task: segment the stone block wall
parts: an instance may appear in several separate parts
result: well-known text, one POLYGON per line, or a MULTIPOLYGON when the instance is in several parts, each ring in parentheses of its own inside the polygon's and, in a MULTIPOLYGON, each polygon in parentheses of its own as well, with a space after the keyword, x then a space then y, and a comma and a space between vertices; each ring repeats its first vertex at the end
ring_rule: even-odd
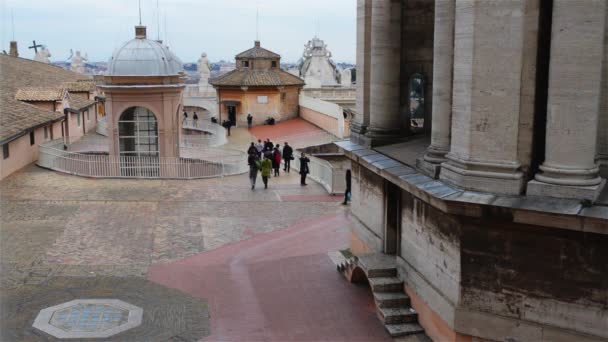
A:
POLYGON ((352 186, 351 190, 352 196, 351 209, 353 213, 357 213, 356 217, 361 221, 362 225, 358 236, 371 252, 382 252, 382 246, 384 219, 383 215, 384 209, 383 179, 356 163, 352 163, 351 175, 352 186))

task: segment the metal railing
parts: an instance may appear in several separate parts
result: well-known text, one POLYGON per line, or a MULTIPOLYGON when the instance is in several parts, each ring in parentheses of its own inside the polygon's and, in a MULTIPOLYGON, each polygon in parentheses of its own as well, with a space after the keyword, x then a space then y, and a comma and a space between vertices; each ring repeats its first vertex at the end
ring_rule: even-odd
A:
POLYGON ((81 176, 105 178, 140 178, 163 179, 187 179, 220 177, 245 173, 248 170, 245 153, 236 151, 224 150, 205 151, 206 155, 201 154, 197 156, 205 159, 182 157, 126 156, 111 156, 106 154, 73 152, 64 149, 64 139, 58 139, 39 146, 39 157, 37 162, 39 166, 57 171, 81 176))
POLYGON ((225 128, 218 124, 202 121, 201 120, 185 119, 182 123, 183 129, 193 130, 206 133, 201 135, 182 135, 180 146, 187 147, 214 147, 223 145, 227 143, 227 133, 225 128))
MULTIPOLYGON (((310 161, 308 166, 309 168, 309 172, 308 176, 323 186, 327 190, 329 194, 335 195, 344 193, 346 188, 346 182, 342 174, 335 169, 330 162, 310 155, 306 155, 310 161)), ((291 168, 300 171, 300 162, 301 152, 297 151, 294 151, 294 159, 291 163, 291 168)))

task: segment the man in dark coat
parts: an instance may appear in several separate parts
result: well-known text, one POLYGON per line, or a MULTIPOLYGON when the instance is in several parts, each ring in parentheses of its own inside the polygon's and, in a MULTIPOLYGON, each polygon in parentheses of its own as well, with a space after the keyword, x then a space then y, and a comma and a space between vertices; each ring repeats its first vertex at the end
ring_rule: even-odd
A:
POLYGON ((248 128, 251 129, 252 125, 252 120, 253 118, 251 114, 249 113, 247 117, 248 128))
POLYGON ((283 150, 284 170, 286 172, 290 172, 290 163, 293 158, 293 149, 289 146, 287 142, 285 142, 283 150))
POLYGON ((302 153, 300 159, 300 165, 301 185, 303 186, 307 185, 306 183, 306 179, 307 175, 309 172, 309 165, 308 167, 310 160, 306 157, 304 153, 302 153))
POLYGON ((344 200, 343 205, 347 205, 347 204, 351 197, 351 171, 349 168, 347 171, 346 169, 345 179, 346 183, 345 196, 344 200))
POLYGON ((193 123, 194 127, 197 127, 198 117, 197 113, 195 111, 193 114, 193 123))

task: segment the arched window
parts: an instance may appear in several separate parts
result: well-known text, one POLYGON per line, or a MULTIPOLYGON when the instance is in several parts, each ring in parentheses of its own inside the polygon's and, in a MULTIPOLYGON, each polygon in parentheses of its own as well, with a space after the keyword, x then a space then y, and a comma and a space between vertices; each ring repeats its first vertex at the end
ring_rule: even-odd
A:
POLYGON ((154 157, 159 157, 158 126, 157 121, 153 112, 143 107, 131 107, 122 113, 118 123, 119 137, 119 151, 121 156, 154 157))
POLYGON ((424 131, 425 105, 425 100, 424 87, 425 87, 423 75, 416 73, 410 77, 409 84, 409 108, 410 124, 412 132, 420 132, 424 131))

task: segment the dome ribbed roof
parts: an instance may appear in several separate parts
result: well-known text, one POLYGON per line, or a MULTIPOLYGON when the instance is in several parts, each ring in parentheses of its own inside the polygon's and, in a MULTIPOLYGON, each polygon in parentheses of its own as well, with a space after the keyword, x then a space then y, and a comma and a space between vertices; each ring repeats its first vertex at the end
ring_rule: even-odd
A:
POLYGON ((183 72, 182 62, 168 47, 157 41, 151 40, 145 38, 145 28, 138 27, 141 33, 131 40, 125 43, 114 52, 109 62, 107 76, 171 76, 178 75, 183 72))

